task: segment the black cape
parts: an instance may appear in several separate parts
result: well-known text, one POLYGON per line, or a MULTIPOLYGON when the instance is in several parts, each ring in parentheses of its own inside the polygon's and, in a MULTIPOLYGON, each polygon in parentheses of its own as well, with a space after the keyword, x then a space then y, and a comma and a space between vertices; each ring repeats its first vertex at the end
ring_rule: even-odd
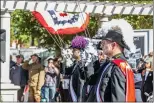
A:
POLYGON ((83 87, 86 82, 87 81, 88 81, 90 76, 93 74, 94 74, 93 62, 89 63, 89 64, 86 68, 85 65, 85 61, 77 61, 79 62, 74 62, 74 65, 72 67, 64 69, 66 70, 66 74, 69 75, 70 75, 69 90, 70 97, 70 101, 72 101, 81 102, 83 97, 82 92, 84 88, 83 87))
MULTIPOLYGON (((88 94, 87 95, 86 101, 89 102, 98 102, 100 98, 101 99, 104 99, 101 101, 106 102, 121 102, 125 101, 125 89, 126 79, 123 74, 119 67, 115 65, 112 61, 107 60, 101 67, 94 75, 91 79, 89 83, 90 87, 91 87, 88 94), (100 80, 101 76, 101 75, 104 77, 100 80), (99 93, 99 97, 98 95, 99 93), (103 76, 102 74, 103 73, 103 76)), ((119 58, 123 60, 126 60, 122 53, 117 55, 112 58, 116 59, 119 58)))

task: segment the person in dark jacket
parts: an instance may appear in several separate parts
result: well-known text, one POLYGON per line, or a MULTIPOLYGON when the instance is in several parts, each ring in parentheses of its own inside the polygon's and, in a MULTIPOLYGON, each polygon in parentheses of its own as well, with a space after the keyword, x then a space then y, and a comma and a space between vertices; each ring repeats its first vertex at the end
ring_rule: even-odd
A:
POLYGON ((139 61, 137 68, 137 69, 134 70, 134 76, 135 84, 136 98, 136 102, 142 102, 143 101, 142 98, 141 94, 142 84, 143 79, 142 76, 142 71, 146 70, 145 69, 145 63, 144 58, 140 58, 139 61))
POLYGON ((13 66, 17 64, 12 60, 12 55, 10 55, 10 70, 12 67, 13 66))
POLYGON ((18 101, 22 102, 21 101, 21 97, 23 96, 23 92, 25 87, 28 83, 28 71, 22 68, 21 63, 22 63, 24 59, 23 55, 17 55, 16 58, 16 64, 11 67, 10 73, 10 77, 11 83, 13 83, 15 85, 20 86, 20 88, 18 92, 18 101))
POLYGON ((135 86, 136 96, 136 102, 142 102, 141 94, 142 80, 141 73, 134 73, 135 86))
POLYGON ((152 58, 148 58, 144 61, 146 62, 145 66, 145 70, 142 71, 142 81, 143 79, 142 84, 142 98, 143 102, 147 102, 148 97, 152 95, 153 91, 153 71, 152 62, 152 58))
POLYGON ((88 98, 88 94, 90 91, 92 87, 92 86, 96 84, 96 81, 98 77, 98 75, 100 71, 101 70, 99 70, 102 65, 104 65, 105 62, 106 64, 106 59, 107 59, 102 50, 98 49, 98 60, 97 60, 93 63, 94 67, 93 65, 94 69, 94 74, 92 74, 89 78, 89 80, 85 83, 84 88, 86 89, 82 89, 86 91, 83 91, 83 95, 82 102, 86 102, 87 98, 88 98))
POLYGON ((98 50, 98 61, 97 59, 94 63, 94 72, 97 72, 98 69, 100 69, 101 65, 105 62, 106 58, 106 54, 105 56, 102 50, 98 50))
POLYGON ((123 33, 118 30, 116 30, 112 29, 114 30, 109 30, 107 34, 106 35, 101 37, 102 41, 101 42, 101 47, 105 55, 107 55, 110 59, 111 60, 107 60, 106 63, 103 64, 99 70, 98 75, 96 82, 96 83, 91 89, 88 97, 87 102, 135 102, 135 93, 134 76, 132 70, 123 54, 124 54, 123 50, 126 49, 130 50, 128 46, 123 39, 123 33))
MULTIPOLYGON (((87 58, 84 59, 81 57, 85 55, 82 55, 87 44, 87 40, 84 37, 80 36, 76 36, 72 41, 71 46, 73 49, 73 58, 75 59, 74 64, 72 67, 66 69, 66 74, 70 75, 69 88, 70 101, 77 102, 81 102, 83 97, 82 92, 83 92, 83 88, 84 84, 89 78, 93 73, 94 69, 93 67, 93 63, 92 62, 88 63, 87 67, 85 64, 88 62, 86 60, 87 58)), ((86 53, 85 54, 86 56, 86 53)))

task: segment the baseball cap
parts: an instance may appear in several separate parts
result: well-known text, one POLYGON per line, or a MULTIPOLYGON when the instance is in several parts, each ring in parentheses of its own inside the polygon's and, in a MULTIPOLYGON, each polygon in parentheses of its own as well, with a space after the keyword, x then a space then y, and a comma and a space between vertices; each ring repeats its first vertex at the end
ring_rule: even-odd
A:
POLYGON ((34 56, 39 57, 37 54, 32 54, 31 57, 34 56))
POLYGON ((17 58, 23 58, 24 60, 24 56, 20 54, 15 57, 17 58))

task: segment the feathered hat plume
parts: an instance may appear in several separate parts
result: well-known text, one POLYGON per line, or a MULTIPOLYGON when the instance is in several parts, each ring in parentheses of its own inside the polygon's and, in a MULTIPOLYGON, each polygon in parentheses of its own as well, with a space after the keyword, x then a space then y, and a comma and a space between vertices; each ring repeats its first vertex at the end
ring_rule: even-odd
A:
POLYGON ((136 47, 135 47, 133 39, 134 33, 132 26, 125 20, 123 19, 112 19, 112 20, 108 22, 104 22, 100 29, 98 30, 98 34, 94 36, 96 37, 93 38, 98 38, 105 37, 109 30, 110 31, 112 30, 117 32, 123 36, 123 41, 127 44, 130 49, 130 51, 134 53, 136 51, 136 47))
POLYGON ((71 45, 71 47, 74 48, 83 49, 87 46, 88 42, 85 38, 84 36, 77 36, 72 40, 71 45))

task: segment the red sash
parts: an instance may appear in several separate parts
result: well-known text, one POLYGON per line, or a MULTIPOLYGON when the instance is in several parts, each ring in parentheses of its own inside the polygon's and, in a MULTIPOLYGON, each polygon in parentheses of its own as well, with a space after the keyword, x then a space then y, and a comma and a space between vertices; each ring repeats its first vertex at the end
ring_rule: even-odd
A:
POLYGON ((123 60, 119 59, 116 59, 112 61, 114 63, 119 67, 126 78, 126 102, 135 102, 135 87, 134 76, 131 68, 127 62, 123 60))

